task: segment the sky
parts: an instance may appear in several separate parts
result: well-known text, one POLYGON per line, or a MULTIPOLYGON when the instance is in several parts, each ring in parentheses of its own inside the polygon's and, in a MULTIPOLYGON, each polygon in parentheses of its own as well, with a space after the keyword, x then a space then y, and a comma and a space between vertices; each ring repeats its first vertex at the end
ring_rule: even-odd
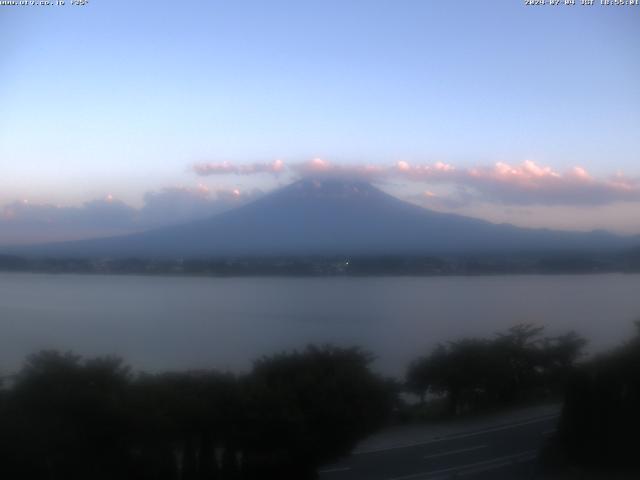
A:
POLYGON ((227 1, 208 0, 195 2, 92 0, 80 7, 67 0, 64 6, 0 6, 0 244, 83 237, 140 230, 205 216, 243 204, 307 174, 363 176, 392 194, 425 207, 525 226, 640 233, 640 6, 530 6, 511 0, 440 2, 419 0, 227 1))

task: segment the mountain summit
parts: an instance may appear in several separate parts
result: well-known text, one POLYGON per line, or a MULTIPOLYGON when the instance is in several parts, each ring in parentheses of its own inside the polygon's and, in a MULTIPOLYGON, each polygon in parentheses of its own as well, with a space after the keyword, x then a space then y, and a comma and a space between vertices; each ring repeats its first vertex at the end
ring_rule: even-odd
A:
POLYGON ((211 257, 265 255, 444 254, 538 251, 601 250, 624 247, 633 243, 631 239, 603 232, 582 233, 520 228, 510 225, 498 225, 485 221, 457 215, 435 212, 401 201, 366 182, 324 178, 310 178, 298 181, 242 207, 207 219, 126 236, 43 245, 29 248, 31 254, 92 257, 211 257))

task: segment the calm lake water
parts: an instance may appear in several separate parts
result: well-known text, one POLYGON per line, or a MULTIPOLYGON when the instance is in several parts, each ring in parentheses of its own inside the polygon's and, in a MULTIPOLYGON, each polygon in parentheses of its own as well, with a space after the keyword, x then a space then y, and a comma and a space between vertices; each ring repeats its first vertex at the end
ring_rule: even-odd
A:
POLYGON ((240 371, 248 369, 255 357, 285 349, 326 342, 364 347, 377 355, 375 367, 384 374, 401 375, 409 361, 440 342, 467 335, 490 335, 522 321, 545 325, 551 335, 573 329, 590 339, 590 352, 614 346, 633 333, 633 320, 640 318, 640 275, 438 277, 304 278, 215 278, 21 274, 0 274, 0 372, 16 370, 26 355, 43 348, 69 349, 85 355, 114 354, 122 356, 135 368, 153 370, 210 367, 240 371))

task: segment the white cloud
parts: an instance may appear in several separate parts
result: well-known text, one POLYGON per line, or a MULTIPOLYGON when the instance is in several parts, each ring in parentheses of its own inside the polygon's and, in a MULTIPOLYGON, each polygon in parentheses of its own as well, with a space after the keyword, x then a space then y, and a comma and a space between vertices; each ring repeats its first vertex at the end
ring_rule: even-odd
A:
POLYGON ((277 160, 268 163, 234 164, 226 161, 221 162, 198 163, 193 166, 193 170, 199 175, 203 176, 222 175, 235 174, 240 175, 267 174, 278 174, 283 172, 285 168, 283 160, 277 160))
POLYGON ((576 166, 565 172, 528 160, 516 165, 504 162, 467 168, 458 168, 448 163, 438 162, 431 164, 412 164, 403 160, 390 165, 357 164, 351 165, 337 164, 318 158, 308 161, 289 164, 278 163, 276 169, 274 164, 263 163, 244 165, 234 165, 229 163, 194 166, 194 170, 198 175, 227 174, 289 173, 299 177, 314 176, 330 176, 362 179, 378 183, 396 179, 428 185, 445 184, 458 188, 458 197, 455 202, 460 203, 461 199, 459 193, 463 191, 465 201, 481 200, 485 202, 519 205, 601 205, 619 202, 640 202, 640 180, 627 177, 620 173, 608 178, 595 178, 584 167, 576 166))
POLYGON ((47 204, 37 204, 26 201, 13 202, 0 208, 0 244, 25 243, 78 239, 130 233, 157 227, 186 222, 211 216, 241 205, 263 194, 258 190, 246 191, 221 189, 213 191, 202 184, 195 187, 171 187, 145 194, 142 207, 136 209, 116 199, 111 195, 87 202, 78 207, 66 207, 47 204))

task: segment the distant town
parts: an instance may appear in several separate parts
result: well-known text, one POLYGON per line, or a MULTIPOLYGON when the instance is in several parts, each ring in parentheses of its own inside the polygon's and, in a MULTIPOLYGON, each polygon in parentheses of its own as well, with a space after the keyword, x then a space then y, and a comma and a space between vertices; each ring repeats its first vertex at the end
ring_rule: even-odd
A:
POLYGON ((616 253, 538 253, 496 255, 418 256, 403 255, 342 257, 338 256, 257 256, 191 259, 141 258, 79 258, 31 257, 0 255, 0 271, 8 272, 76 273, 211 276, 370 276, 381 275, 434 276, 512 274, 586 274, 640 271, 640 248, 616 253))

